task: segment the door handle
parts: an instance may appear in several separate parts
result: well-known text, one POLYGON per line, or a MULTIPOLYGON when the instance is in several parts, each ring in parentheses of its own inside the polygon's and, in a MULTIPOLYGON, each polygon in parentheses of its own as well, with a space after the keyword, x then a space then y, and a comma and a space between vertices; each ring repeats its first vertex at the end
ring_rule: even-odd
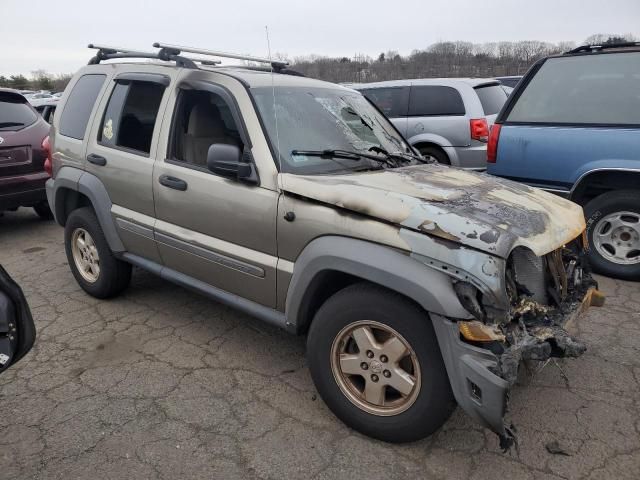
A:
POLYGON ((93 164, 100 166, 105 166, 107 162, 106 158, 102 156, 94 154, 89 154, 87 157, 87 161, 93 164))
POLYGON ((166 187, 181 191, 187 191, 187 183, 180 179, 172 176, 166 175, 161 175, 159 178, 159 183, 166 187))

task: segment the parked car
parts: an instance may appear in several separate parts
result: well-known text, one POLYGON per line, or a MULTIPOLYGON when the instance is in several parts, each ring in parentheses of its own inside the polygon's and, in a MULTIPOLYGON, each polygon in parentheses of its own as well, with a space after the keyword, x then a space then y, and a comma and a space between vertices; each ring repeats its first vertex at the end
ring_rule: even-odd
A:
POLYGON ((352 87, 360 91, 386 115, 411 145, 418 149, 423 156, 432 158, 440 163, 477 170, 486 170, 486 144, 490 127, 493 123, 496 115, 508 97, 496 79, 465 79, 445 78, 389 81, 364 84, 351 84, 352 87))
POLYGON ((51 213, 47 202, 45 190, 45 183, 49 176, 45 169, 45 161, 47 157, 47 145, 50 126, 35 110, 20 93, 14 90, 6 89, 0 89, 0 212, 7 210, 14 210, 21 206, 32 207, 41 218, 51 218, 51 213))
POLYGON ((36 333, 35 327, 28 304, 20 287, 0 265, 0 374, 23 358, 31 349, 35 341, 36 333))
POLYGON ((553 56, 540 61, 533 66, 511 96, 498 118, 489 143, 489 173, 516 180, 549 190, 583 205, 587 219, 587 232, 590 248, 589 258, 595 271, 618 278, 640 280, 640 43, 617 46, 581 47, 566 54, 553 56))
POLYGON ((517 76, 508 76, 496 77, 496 80, 500 81, 502 84, 508 87, 515 88, 516 86, 522 78, 523 77, 519 75, 517 76))
POLYGON ((58 103, 57 99, 53 100, 45 101, 34 107, 37 112, 50 124, 52 123, 53 117, 58 103))
POLYGON ((569 337, 561 325, 600 297, 582 259, 581 236, 585 226, 580 206, 525 185, 431 163, 414 153, 395 127, 357 91, 321 81, 288 74, 285 64, 274 62, 264 72, 247 67, 220 67, 192 62, 182 51, 213 55, 207 50, 158 44, 159 52, 144 54, 148 63, 100 63, 141 54, 104 46, 72 79, 54 118, 52 141, 53 176, 47 183, 47 194, 57 222, 64 227, 65 251, 75 280, 88 294, 98 298, 114 297, 129 285, 133 264, 291 332, 307 335, 308 363, 317 390, 334 413, 348 425, 373 437, 396 442, 417 440, 437 430, 451 414, 455 401, 473 417, 498 434, 505 449, 513 443, 513 431, 503 423, 509 388, 514 384, 520 360, 581 355, 585 346, 569 337))
POLYGON ((59 98, 49 94, 36 94, 28 98, 29 103, 33 106, 37 108, 46 105, 50 105, 57 104, 59 98))

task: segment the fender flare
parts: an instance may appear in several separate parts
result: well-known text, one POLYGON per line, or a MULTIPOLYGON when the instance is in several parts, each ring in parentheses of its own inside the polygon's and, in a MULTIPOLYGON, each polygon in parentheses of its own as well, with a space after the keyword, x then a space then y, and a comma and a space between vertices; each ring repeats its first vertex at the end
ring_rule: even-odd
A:
POLYGON ((304 318, 305 306, 314 292, 309 293, 309 287, 318 274, 328 271, 336 271, 352 275, 388 288, 408 297, 428 311, 441 315, 459 318, 471 318, 469 314, 460 303, 453 289, 451 278, 444 273, 430 268, 413 258, 389 247, 365 241, 345 237, 331 236, 324 236, 310 242, 296 260, 292 277, 288 289, 285 309, 288 325, 292 330, 301 331, 311 322, 312 318, 304 318))
POLYGON ((63 167, 57 173, 55 179, 47 180, 46 187, 48 200, 57 222, 63 227, 65 220, 64 215, 66 190, 74 191, 82 194, 88 198, 91 203, 110 248, 114 252, 124 252, 125 248, 119 236, 111 214, 112 203, 105 187, 97 176, 75 168, 63 167))
MULTIPOLYGON (((634 163, 628 167, 619 167, 611 166, 611 160, 601 160, 589 163, 581 166, 575 173, 575 179, 567 197, 572 198, 576 192, 583 184, 586 181, 594 174, 610 172, 613 173, 619 172, 624 173, 626 172, 631 173, 640 174, 640 161, 634 163)), ((616 161, 616 164, 620 165, 621 161, 616 161)))

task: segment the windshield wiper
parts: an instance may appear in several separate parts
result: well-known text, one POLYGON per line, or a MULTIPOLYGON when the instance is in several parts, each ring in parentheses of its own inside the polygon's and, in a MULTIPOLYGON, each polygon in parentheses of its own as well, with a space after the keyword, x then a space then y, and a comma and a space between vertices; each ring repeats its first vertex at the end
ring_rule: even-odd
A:
POLYGON ((430 161, 418 156, 409 153, 399 152, 389 152, 383 148, 378 146, 373 146, 368 149, 372 151, 383 154, 388 158, 405 162, 406 163, 410 163, 413 159, 421 163, 431 163, 430 161))
POLYGON ((292 150, 291 155, 297 155, 312 156, 330 159, 338 158, 358 161, 364 158, 369 159, 388 166, 393 167, 397 166, 394 162, 390 161, 390 157, 382 157, 359 152, 335 149, 326 149, 324 150, 292 150))
POLYGON ((24 123, 16 122, 4 122, 0 123, 0 128, 7 127, 22 126, 26 125, 24 123))

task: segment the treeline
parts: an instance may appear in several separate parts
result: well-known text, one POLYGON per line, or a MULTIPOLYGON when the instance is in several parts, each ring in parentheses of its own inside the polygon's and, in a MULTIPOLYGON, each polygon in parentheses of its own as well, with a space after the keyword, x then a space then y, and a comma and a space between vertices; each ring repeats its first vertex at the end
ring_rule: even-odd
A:
POLYGON ((63 91, 72 76, 71 74, 64 74, 52 75, 43 70, 37 70, 32 72, 30 78, 28 78, 21 74, 17 75, 12 75, 8 77, 0 75, 0 87, 6 87, 21 90, 35 90, 33 91, 45 90, 53 92, 63 91))
MULTIPOLYGON (((356 53, 355 57, 326 57, 314 55, 295 58, 291 63, 293 68, 308 76, 333 82, 366 82, 412 78, 445 77, 491 77, 523 74, 537 60, 545 56, 570 50, 576 46, 574 42, 552 43, 537 41, 500 42, 479 44, 458 41, 434 43, 424 50, 415 50, 405 57, 394 51, 381 52, 376 58, 356 53)), ((63 91, 71 78, 71 74, 52 75, 43 70, 36 70, 28 77, 22 75, 0 76, 0 87, 6 87, 22 90, 36 90, 63 91)), ((597 34, 589 37, 580 44, 608 44, 637 40, 630 34, 597 34)), ((287 60, 286 54, 277 54, 278 59, 287 60)))
MULTIPOLYGON (((479 44, 459 41, 455 42, 440 42, 433 44, 424 50, 415 50, 406 57, 394 51, 380 53, 376 58, 363 55, 336 58, 317 56, 298 57, 293 61, 292 67, 308 76, 334 82, 369 82, 413 78, 446 77, 491 77, 523 74, 537 60, 548 55, 565 52, 577 46, 574 42, 551 43, 538 41, 503 42, 479 44)), ((583 44, 593 44, 616 43, 635 40, 632 35, 595 34, 587 38, 583 44)))

